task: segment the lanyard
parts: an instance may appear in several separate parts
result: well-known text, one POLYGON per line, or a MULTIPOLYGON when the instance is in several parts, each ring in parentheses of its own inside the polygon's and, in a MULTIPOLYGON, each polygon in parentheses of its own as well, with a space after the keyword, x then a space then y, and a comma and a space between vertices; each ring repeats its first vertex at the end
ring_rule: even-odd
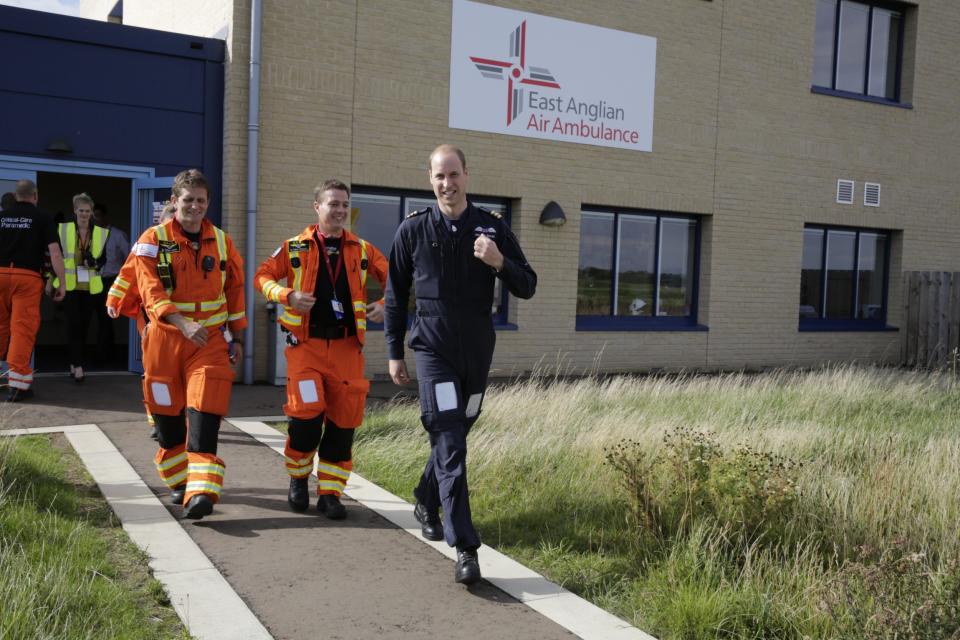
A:
POLYGON ((338 254, 336 269, 331 266, 323 234, 318 231, 317 234, 318 241, 321 247, 321 252, 326 268, 331 280, 333 294, 333 298, 337 300, 336 285, 343 263, 343 243, 342 239, 340 250, 338 254))

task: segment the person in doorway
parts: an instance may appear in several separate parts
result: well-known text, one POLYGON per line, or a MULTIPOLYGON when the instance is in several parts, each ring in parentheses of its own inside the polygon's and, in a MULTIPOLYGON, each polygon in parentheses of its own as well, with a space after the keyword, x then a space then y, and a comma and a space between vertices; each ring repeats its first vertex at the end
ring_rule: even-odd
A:
POLYGON ((64 280, 64 263, 57 237, 57 232, 50 216, 37 208, 38 196, 36 185, 31 180, 18 180, 15 190, 16 204, 0 213, 0 302, 0 347, 5 351, 8 368, 6 372, 9 389, 6 401, 18 402, 32 397, 33 370, 29 364, 40 323, 40 299, 44 289, 41 273, 45 252, 49 252, 53 269, 61 282, 52 295, 55 301, 61 301, 65 295, 64 280))
MULTIPOLYGON (((67 319, 67 333, 70 373, 76 383, 82 383, 85 379, 85 349, 90 320, 98 312, 104 287, 100 271, 106 259, 104 252, 109 233, 107 229, 95 225, 93 219, 93 200, 89 195, 83 193, 73 196, 75 221, 59 224, 59 237, 63 252, 66 296, 64 302, 67 319)), ((50 286, 59 287, 59 280, 55 277, 50 286)))
POLYGON ((93 210, 94 220, 97 225, 108 230, 107 242, 104 250, 105 260, 101 270, 104 294, 99 295, 97 319, 97 349, 98 359, 105 362, 111 361, 114 354, 114 331, 113 320, 106 312, 106 294, 111 288, 130 251, 130 244, 127 235, 120 229, 110 224, 108 209, 106 204, 95 202, 93 210))
POLYGON ((6 211, 11 209, 16 206, 17 201, 14 192, 5 192, 0 199, 0 210, 6 211))
MULTIPOLYGON (((107 293, 105 304, 106 314, 110 320, 125 316, 136 321, 138 335, 144 335, 148 317, 143 307, 136 280, 136 251, 130 251, 107 293)), ((144 404, 151 438, 155 440, 159 437, 155 422, 145 399, 144 404)), ((173 204, 167 203, 163 209, 157 224, 162 224, 174 218, 175 208, 173 204)))
POLYGON ((141 235, 134 250, 137 287, 149 320, 143 335, 144 397, 157 426, 159 450, 154 460, 160 477, 171 490, 171 499, 184 505, 186 518, 198 519, 211 514, 222 493, 226 463, 217 455, 220 421, 228 411, 234 375, 231 365, 242 361, 243 345, 239 338, 247 323, 245 313, 243 263, 229 235, 205 219, 210 197, 209 183, 201 172, 191 168, 176 175, 172 189, 175 218, 150 228, 141 235), (227 327, 234 338, 228 345, 223 333, 227 327))
POLYGON ((317 509, 331 519, 343 519, 348 514, 340 499, 352 469, 352 446, 355 430, 362 422, 369 383, 364 377, 363 347, 367 320, 383 321, 382 301, 367 305, 366 286, 368 272, 386 287, 387 260, 375 246, 344 229, 350 213, 350 189, 340 181, 328 180, 315 189, 313 207, 319 220, 285 242, 258 268, 254 283, 269 301, 285 305, 278 321, 287 333, 287 401, 283 408, 288 420, 288 435, 285 448, 286 469, 290 477, 288 502, 293 511, 304 511, 309 505, 308 481, 317 455, 317 509))
POLYGON ((466 469, 467 435, 480 413, 495 344, 491 313, 496 279, 500 279, 512 295, 526 300, 534 295, 538 279, 501 214, 476 207, 467 198, 468 175, 464 153, 457 147, 441 144, 429 156, 429 177, 437 201, 436 205, 410 213, 398 228, 390 255, 385 314, 385 331, 391 379, 400 386, 410 380, 404 359, 404 337, 407 330, 407 311, 411 288, 415 281, 416 313, 410 330, 409 345, 415 352, 422 422, 428 434, 432 450, 415 493, 415 516, 421 524, 423 537, 433 540, 443 539, 458 550, 454 581, 470 585, 481 578, 477 552, 481 542, 471 519, 466 469), (442 524, 438 513, 443 506, 442 524))

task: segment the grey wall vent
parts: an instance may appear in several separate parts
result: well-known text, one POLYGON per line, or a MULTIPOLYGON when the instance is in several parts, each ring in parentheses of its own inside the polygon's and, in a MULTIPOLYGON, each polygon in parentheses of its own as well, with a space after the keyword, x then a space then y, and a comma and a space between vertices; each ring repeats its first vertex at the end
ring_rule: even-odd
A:
POLYGON ((864 200, 863 202, 864 206, 879 207, 880 205, 880 197, 881 185, 878 183, 864 183, 864 200))
POLYGON ((838 179, 837 184, 836 202, 839 204, 852 204, 854 200, 854 189, 855 183, 851 180, 838 179))

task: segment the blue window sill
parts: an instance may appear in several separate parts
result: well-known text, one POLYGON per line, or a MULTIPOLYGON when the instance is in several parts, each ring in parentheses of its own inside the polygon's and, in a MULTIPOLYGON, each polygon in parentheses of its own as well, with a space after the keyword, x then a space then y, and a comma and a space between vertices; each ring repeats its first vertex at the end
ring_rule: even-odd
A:
POLYGON ((898 332, 899 328, 884 324, 870 323, 864 323, 852 321, 824 321, 801 321, 798 327, 798 331, 803 332, 898 332))
POLYGON ((845 91, 837 90, 819 86, 811 86, 811 92, 813 93, 856 100, 897 107, 907 109, 913 108, 911 103, 905 103, 874 96, 845 91))
POLYGON ((576 316, 575 331, 708 331, 708 327, 697 323, 688 318, 671 318, 663 317, 655 318, 641 317, 591 316, 576 316))

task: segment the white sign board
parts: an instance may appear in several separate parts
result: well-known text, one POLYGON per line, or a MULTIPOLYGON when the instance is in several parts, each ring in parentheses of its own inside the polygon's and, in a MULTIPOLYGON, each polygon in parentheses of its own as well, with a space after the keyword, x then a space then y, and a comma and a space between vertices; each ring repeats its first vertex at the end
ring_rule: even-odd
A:
POLYGON ((449 113, 449 127, 455 128, 651 152, 652 148, 656 55, 656 38, 461 0, 453 0, 449 113))

